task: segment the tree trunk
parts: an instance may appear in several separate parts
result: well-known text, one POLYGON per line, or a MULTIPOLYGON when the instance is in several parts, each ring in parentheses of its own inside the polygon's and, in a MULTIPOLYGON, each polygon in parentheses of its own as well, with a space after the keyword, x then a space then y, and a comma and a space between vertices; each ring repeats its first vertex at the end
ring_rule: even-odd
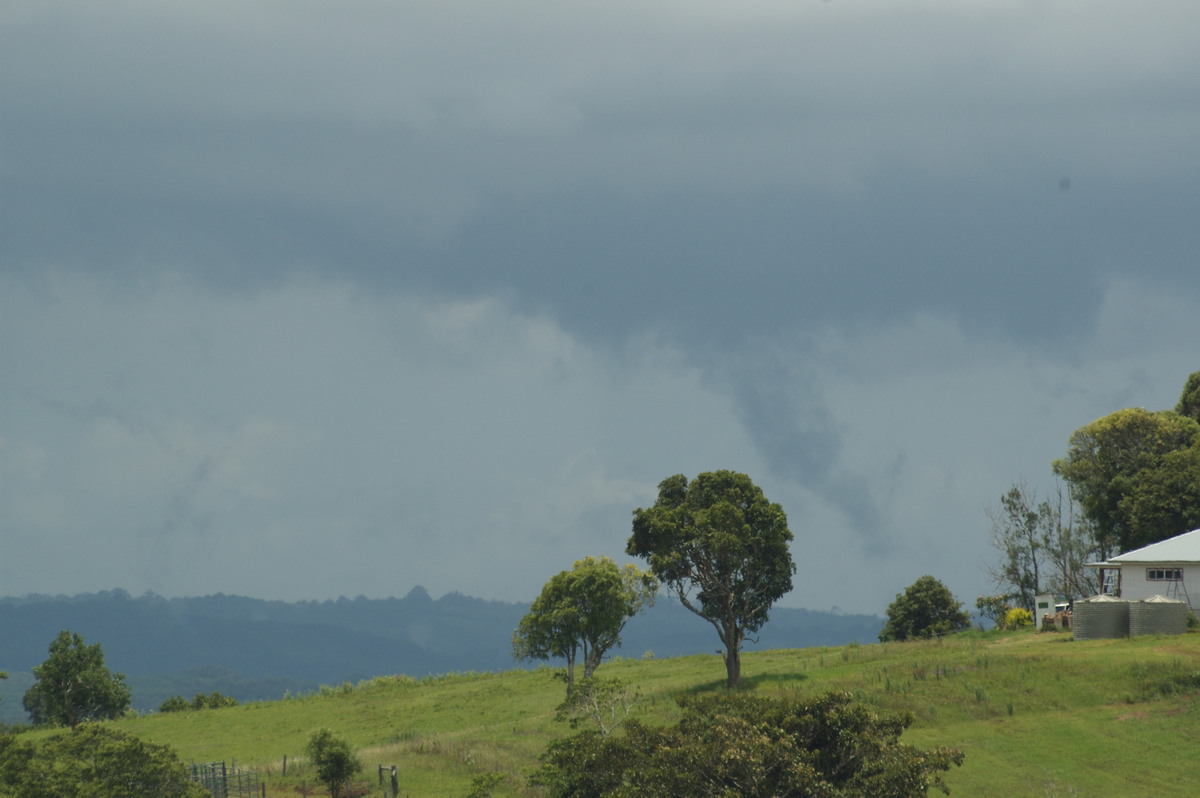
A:
POLYGON ((742 630, 733 622, 728 621, 718 628, 720 637, 725 646, 723 657, 727 671, 727 689, 732 689, 737 687, 740 681, 741 672, 740 647, 743 637, 742 630))
POLYGON ((727 689, 732 689, 738 686, 740 679, 740 646, 736 645, 728 646, 724 655, 724 660, 727 670, 727 689))

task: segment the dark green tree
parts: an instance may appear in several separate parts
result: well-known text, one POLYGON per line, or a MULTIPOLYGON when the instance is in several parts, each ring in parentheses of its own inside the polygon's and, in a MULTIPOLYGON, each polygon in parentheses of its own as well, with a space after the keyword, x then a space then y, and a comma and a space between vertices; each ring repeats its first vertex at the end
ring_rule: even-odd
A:
POLYGON ((105 665, 100 644, 86 645, 79 634, 63 630, 49 646, 49 658, 31 670, 37 682, 24 694, 23 704, 34 724, 75 726, 84 721, 117 718, 130 708, 131 694, 122 674, 111 674, 105 665))
POLYGON ((646 558, 654 575, 676 595, 683 606, 713 625, 724 647, 723 656, 727 671, 727 687, 737 686, 741 673, 740 649, 743 641, 762 627, 774 602, 791 590, 795 567, 788 547, 793 537, 781 505, 769 502, 761 490, 744 474, 723 470, 699 474, 691 483, 682 475, 671 476, 659 484, 659 497, 651 508, 634 510, 633 531, 627 545, 627 553, 646 558))
POLYGON ((1138 470, 1128 481, 1119 508, 1128 530, 1129 540, 1124 550, 1140 547, 1200 527, 1200 439, 1187 448, 1165 453, 1154 465, 1138 470))
POLYGON ((1194 372, 1187 378, 1179 401, 1175 409, 1176 413, 1200 422, 1200 372, 1194 372))
POLYGON ((548 788, 551 798, 673 798, 683 796, 722 798, 913 798, 926 795, 929 787, 944 787, 940 774, 963 761, 962 752, 944 748, 921 750, 899 743, 899 736, 912 722, 911 716, 879 717, 844 693, 831 693, 812 699, 774 699, 745 694, 729 693, 679 698, 684 714, 675 726, 651 727, 631 720, 620 734, 604 735, 591 730, 550 744, 542 758, 543 766, 536 780, 548 788))
POLYGON ((620 635, 627 620, 653 603, 658 587, 657 579, 632 565, 620 567, 608 557, 588 557, 575 563, 571 570, 561 572, 550 579, 521 621, 513 636, 513 654, 516 659, 547 659, 560 656, 566 660, 567 694, 571 694, 575 681, 575 663, 581 654, 585 680, 589 679, 610 649, 620 645, 620 635))
POLYGON ((1116 411, 1076 430, 1070 438, 1067 456, 1052 463, 1055 472, 1064 478, 1093 528, 1099 556, 1103 558, 1153 543, 1189 530, 1194 519, 1200 519, 1200 503, 1194 495, 1183 501, 1184 512, 1160 512, 1145 504, 1155 500, 1143 493, 1172 482, 1186 484, 1200 479, 1189 471, 1195 460, 1181 455, 1167 456, 1189 449, 1200 440, 1200 422, 1170 411, 1152 412, 1139 408, 1116 411), (1183 524, 1182 528, 1156 526, 1166 522, 1183 524))
POLYGON ((173 750, 167 746, 144 742, 127 733, 95 723, 85 723, 35 743, 22 737, 0 734, 0 796, 7 798, 60 798, 64 796, 87 796, 91 798, 212 798, 207 791, 190 781, 187 771, 173 750))
POLYGON ((306 747, 307 754, 317 772, 318 778, 329 790, 331 798, 338 798, 347 784, 364 766, 345 740, 338 737, 328 729, 322 728, 311 737, 306 747))
POLYGON ((971 628, 970 617, 945 585, 932 576, 926 575, 918 579, 901 593, 887 609, 885 625, 879 634, 879 640, 883 642, 938 637, 971 628))

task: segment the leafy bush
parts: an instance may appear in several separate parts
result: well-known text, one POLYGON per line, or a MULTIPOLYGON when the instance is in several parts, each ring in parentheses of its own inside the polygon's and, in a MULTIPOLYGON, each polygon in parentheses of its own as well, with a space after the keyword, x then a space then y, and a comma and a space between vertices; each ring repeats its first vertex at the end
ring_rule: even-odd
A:
POLYGON ((1003 628, 1007 630, 1015 630, 1028 628, 1033 625, 1033 620, 1032 615, 1027 609, 1018 607, 1008 610, 1005 614, 1003 624, 1003 628))
POLYGON ((95 723, 83 723, 36 743, 6 735, 0 735, 0 796, 20 796, 24 798, 59 798, 63 796, 87 796, 91 798, 212 798, 208 792, 190 781, 188 774, 175 752, 168 746, 145 742, 125 732, 95 723))
POLYGON ((677 725, 666 727, 648 726, 631 719, 621 734, 604 735, 591 730, 550 744, 542 758, 544 764, 535 782, 548 788, 551 798, 582 798, 601 795, 616 798, 673 798, 677 796, 740 796, 744 798, 791 798, 844 795, 913 798, 926 795, 929 787, 945 788, 939 773, 963 762, 963 752, 945 748, 922 750, 899 743, 899 736, 911 722, 911 715, 882 717, 852 700, 848 693, 833 692, 813 699, 773 699, 752 695, 727 693, 678 699, 684 713, 677 725))
POLYGON ((190 703, 180 695, 170 696, 160 704, 158 711, 164 713, 177 712, 191 710, 211 709, 224 707, 237 706, 239 702, 234 698, 224 695, 219 692, 213 692, 208 694, 197 693, 190 703))

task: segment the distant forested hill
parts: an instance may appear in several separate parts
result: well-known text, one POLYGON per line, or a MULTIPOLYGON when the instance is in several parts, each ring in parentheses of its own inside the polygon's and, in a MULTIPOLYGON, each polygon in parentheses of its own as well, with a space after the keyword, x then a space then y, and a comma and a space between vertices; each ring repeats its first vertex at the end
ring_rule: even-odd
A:
MULTIPOLYGON (((385 674, 404 673, 415 677, 453 671, 489 671, 513 668, 510 635, 529 605, 484 600, 451 593, 434 600, 419 586, 403 598, 284 602, 223 595, 168 599, 150 593, 136 598, 120 590, 74 596, 30 596, 0 599, 0 669, 13 677, 0 683, 0 723, 24 720, 19 701, 29 669, 45 660, 49 643, 63 628, 82 634, 88 643, 101 643, 109 669, 125 673, 132 687, 135 709, 154 709, 168 695, 218 691, 244 700, 261 700, 385 674)), ((648 650, 660 657, 715 652, 720 645, 711 626, 663 596, 654 608, 628 622, 619 655, 641 658, 648 650)), ((747 644, 747 650, 874 642, 883 622, 880 617, 775 608, 757 644, 747 644)))

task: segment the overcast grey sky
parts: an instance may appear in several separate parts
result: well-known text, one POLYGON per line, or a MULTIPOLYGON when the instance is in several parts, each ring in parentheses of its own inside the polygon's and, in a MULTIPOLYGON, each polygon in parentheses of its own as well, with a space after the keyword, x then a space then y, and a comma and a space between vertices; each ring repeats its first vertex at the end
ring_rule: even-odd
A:
POLYGON ((1044 489, 1073 429, 1120 407, 1172 408, 1188 373, 1200 369, 1196 321, 1200 307, 1200 5, 1193 0, 853 0, 757 2, 232 2, 176 3, 7 0, 0 9, 0 594, 69 593, 116 588, 181 596, 222 592, 281 599, 403 595, 415 585, 503 600, 531 600, 548 577, 586 555, 624 556, 632 509, 652 503, 661 478, 721 468, 745 471, 789 514, 798 573, 785 605, 877 613, 920 574, 935 574, 969 604, 990 587, 981 566, 990 555, 986 509, 1017 479, 1044 489))

